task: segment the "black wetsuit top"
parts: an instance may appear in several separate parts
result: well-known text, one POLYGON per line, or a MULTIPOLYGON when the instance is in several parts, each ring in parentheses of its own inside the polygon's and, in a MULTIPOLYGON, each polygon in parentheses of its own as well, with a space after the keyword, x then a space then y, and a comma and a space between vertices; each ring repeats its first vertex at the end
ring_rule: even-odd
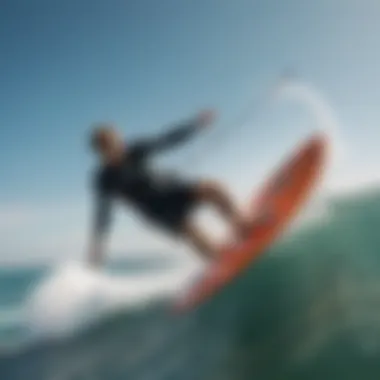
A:
POLYGON ((147 159, 153 154, 168 149, 188 140, 200 129, 200 123, 196 120, 184 123, 157 137, 143 140, 130 144, 126 150, 125 159, 118 166, 104 166, 96 173, 95 180, 96 205, 95 216, 95 231, 97 235, 104 233, 108 228, 110 221, 111 203, 114 198, 124 200, 152 219, 165 222, 173 227, 178 223, 178 219, 182 217, 181 212, 185 212, 185 204, 190 197, 191 190, 189 185, 183 183, 177 178, 164 177, 159 173, 154 172, 147 163, 147 159))

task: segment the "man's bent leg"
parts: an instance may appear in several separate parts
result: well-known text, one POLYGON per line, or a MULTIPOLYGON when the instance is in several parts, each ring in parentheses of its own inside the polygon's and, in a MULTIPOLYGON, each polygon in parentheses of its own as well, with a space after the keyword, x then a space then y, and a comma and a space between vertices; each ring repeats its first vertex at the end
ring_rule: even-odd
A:
POLYGON ((186 241, 199 253, 206 259, 210 260, 214 259, 218 257, 219 250, 217 246, 212 242, 210 238, 203 230, 203 229, 194 222, 187 222, 182 231, 182 235, 185 241, 186 241))
POLYGON ((238 236, 244 236, 247 232, 250 226, 249 220, 243 214, 227 192, 220 184, 213 182, 201 182, 196 189, 196 194, 197 198, 200 202, 204 202, 210 204, 216 208, 227 221, 231 224, 233 229, 238 236))

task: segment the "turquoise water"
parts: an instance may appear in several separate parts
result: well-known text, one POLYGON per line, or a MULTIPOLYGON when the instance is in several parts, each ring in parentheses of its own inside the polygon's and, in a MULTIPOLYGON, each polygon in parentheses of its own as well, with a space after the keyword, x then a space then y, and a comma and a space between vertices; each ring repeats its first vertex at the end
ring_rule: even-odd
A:
MULTIPOLYGON (((380 191, 372 190, 347 196, 338 196, 326 202, 323 216, 307 222, 298 230, 284 237, 239 279, 205 306, 185 316, 175 316, 170 311, 170 300, 160 299, 144 308, 124 308, 98 321, 95 325, 66 339, 50 342, 24 344, 20 342, 24 333, 21 322, 17 323, 17 308, 22 304, 30 286, 39 281, 49 272, 49 268, 0 269, 0 376, 1 380, 86 379, 232 379, 329 379, 334 380, 380 379, 380 191)), ((115 267, 127 276, 141 272, 173 270, 164 265, 160 267, 117 263, 115 267)))

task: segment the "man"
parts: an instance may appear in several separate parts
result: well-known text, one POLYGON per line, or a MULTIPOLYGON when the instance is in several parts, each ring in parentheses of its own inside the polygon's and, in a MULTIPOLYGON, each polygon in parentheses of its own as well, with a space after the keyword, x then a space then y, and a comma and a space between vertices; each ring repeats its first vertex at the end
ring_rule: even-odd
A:
POLYGON ((209 204, 215 207, 230 224, 237 235, 243 234, 246 230, 248 223, 238 210, 221 185, 212 181, 201 181, 192 183, 176 178, 165 177, 151 169, 148 164, 149 159, 153 159, 154 155, 165 151, 187 141, 212 123, 214 116, 213 111, 205 110, 190 120, 181 124, 160 136, 130 143, 125 143, 117 131, 110 125, 101 125, 95 128, 91 135, 91 145, 100 158, 101 164, 95 178, 96 207, 94 225, 94 234, 91 244, 89 261, 96 266, 102 262, 103 250, 102 243, 110 222, 111 202, 116 198, 126 202, 133 206, 148 220, 165 231, 183 239, 205 257, 211 259, 218 255, 219 249, 212 244, 207 236, 200 227, 190 220, 190 213, 197 206, 203 204, 209 204))

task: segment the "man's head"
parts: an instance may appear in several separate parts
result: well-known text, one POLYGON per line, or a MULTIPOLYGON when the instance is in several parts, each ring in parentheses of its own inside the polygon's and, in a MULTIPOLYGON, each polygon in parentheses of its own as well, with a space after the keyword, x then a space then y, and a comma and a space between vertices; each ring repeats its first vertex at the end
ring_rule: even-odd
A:
POLYGON ((95 125, 94 124, 90 137, 90 143, 92 148, 101 158, 103 160, 108 163, 111 163, 118 160, 121 156, 124 150, 124 143, 122 138, 120 134, 113 125, 104 123, 100 123, 95 125))

